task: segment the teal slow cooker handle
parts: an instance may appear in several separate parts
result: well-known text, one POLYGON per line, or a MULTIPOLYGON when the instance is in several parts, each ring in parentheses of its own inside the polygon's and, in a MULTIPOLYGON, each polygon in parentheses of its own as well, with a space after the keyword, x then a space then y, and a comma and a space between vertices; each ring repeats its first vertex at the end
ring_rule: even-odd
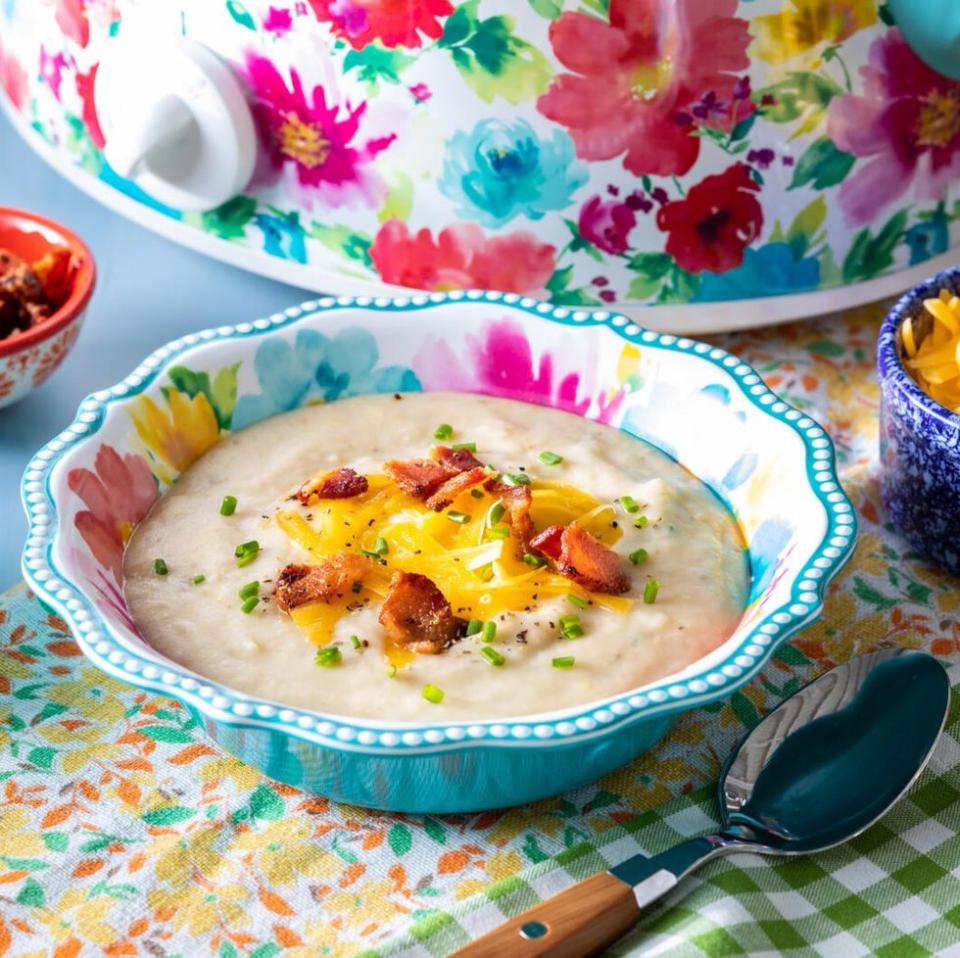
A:
POLYGON ((933 69, 954 80, 960 80, 960 4, 955 0, 886 0, 896 23, 908 44, 919 57, 933 69))

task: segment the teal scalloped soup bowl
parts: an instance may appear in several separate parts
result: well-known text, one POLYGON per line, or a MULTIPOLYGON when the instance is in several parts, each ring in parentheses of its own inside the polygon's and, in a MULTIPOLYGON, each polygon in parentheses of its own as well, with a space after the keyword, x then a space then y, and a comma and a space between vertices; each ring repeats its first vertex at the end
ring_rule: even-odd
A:
POLYGON ((190 334, 157 350, 120 383, 84 399, 74 422, 34 456, 23 477, 22 498, 31 524, 22 567, 30 586, 68 622, 85 654, 104 671, 138 687, 181 700, 216 743, 277 780, 361 806, 404 812, 462 812, 529 802, 587 783, 633 759, 657 742, 680 712, 724 698, 755 675, 778 646, 819 615, 827 585, 853 550, 855 515, 836 478, 832 442, 816 422, 777 398, 746 363, 709 344, 643 330, 618 314, 567 309, 508 294, 467 292, 382 300, 340 298, 311 302, 265 319, 190 334), (292 708, 225 688, 161 656, 142 639, 124 601, 121 555, 131 531, 179 473, 222 434, 308 403, 368 393, 452 389, 552 406, 605 423, 661 448, 709 486, 730 509, 743 531, 751 578, 747 606, 735 632, 715 650, 677 674, 622 694, 561 711, 485 721, 418 723, 359 719, 292 708), (215 415, 195 414, 199 404, 215 415))

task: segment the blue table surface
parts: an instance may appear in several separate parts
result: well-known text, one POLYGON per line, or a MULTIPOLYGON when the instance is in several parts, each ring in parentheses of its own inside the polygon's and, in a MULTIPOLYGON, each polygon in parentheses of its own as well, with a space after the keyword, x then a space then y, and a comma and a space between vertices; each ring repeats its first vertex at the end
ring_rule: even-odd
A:
POLYGON ((58 175, 32 152, 0 113, 0 205, 39 212, 72 228, 93 250, 99 279, 80 338, 62 365, 47 382, 18 403, 0 411, 0 591, 20 580, 19 562, 27 527, 19 500, 19 481, 30 456, 45 442, 71 422, 78 405, 87 394, 123 379, 151 350, 183 334, 226 322, 251 320, 310 298, 302 290, 242 272, 176 245, 105 209, 58 175))

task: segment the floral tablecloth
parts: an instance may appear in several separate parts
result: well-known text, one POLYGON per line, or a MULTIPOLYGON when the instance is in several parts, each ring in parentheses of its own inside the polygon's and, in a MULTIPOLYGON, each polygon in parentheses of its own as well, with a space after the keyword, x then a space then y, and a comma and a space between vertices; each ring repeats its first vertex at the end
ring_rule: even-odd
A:
MULTIPOLYGON (((387 815, 344 806, 277 784, 208 744, 183 708, 110 679, 86 663, 63 625, 21 587, 0 597, 0 956, 150 955, 270 958, 274 955, 444 954, 480 928, 466 917, 482 902, 509 900, 513 910, 536 901, 539 878, 557 857, 602 865, 595 849, 651 847, 636 838, 657 808, 700 809, 698 822, 706 823, 703 787, 715 780, 721 759, 744 727, 820 670, 883 642, 926 649, 945 661, 960 662, 960 583, 912 556, 883 521, 876 480, 878 390, 873 371, 873 348, 883 308, 876 306, 802 324, 720 338, 720 343, 753 363, 774 389, 824 423, 836 440, 843 481, 858 510, 861 532, 855 557, 831 589, 822 620, 778 651, 762 675, 726 702, 686 714, 656 750, 594 785, 530 807, 441 818, 387 815)), ((914 933, 907 955, 946 949, 960 942, 960 929, 928 902, 919 920, 938 929, 932 941, 914 933)), ((739 954, 730 933, 708 934, 701 930, 681 942, 694 954, 739 954)), ((763 938, 769 951, 814 948, 811 936, 794 938, 763 938)), ((809 866, 798 861, 777 866, 790 884, 809 866)), ((859 936, 860 949, 837 954, 878 952, 884 939, 859 936)), ((656 943, 642 928, 618 953, 656 943)), ((679 940, 660 934, 671 924, 659 914, 659 948, 677 949, 679 940)), ((835 916, 838 935, 857 915, 841 908, 835 916)), ((951 805, 938 800, 931 816, 951 805)))

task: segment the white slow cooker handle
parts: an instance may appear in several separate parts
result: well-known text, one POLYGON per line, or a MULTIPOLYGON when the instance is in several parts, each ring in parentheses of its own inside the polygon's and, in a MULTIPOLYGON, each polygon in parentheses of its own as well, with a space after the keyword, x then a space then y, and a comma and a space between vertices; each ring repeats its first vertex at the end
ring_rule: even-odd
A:
POLYGON ((109 42, 98 70, 95 87, 96 108, 106 142, 103 155, 117 175, 130 180, 157 202, 179 210, 208 210, 220 205, 246 188, 254 168, 256 149, 255 127, 242 85, 229 66, 205 46, 183 37, 158 38, 142 32, 123 33, 109 42))

